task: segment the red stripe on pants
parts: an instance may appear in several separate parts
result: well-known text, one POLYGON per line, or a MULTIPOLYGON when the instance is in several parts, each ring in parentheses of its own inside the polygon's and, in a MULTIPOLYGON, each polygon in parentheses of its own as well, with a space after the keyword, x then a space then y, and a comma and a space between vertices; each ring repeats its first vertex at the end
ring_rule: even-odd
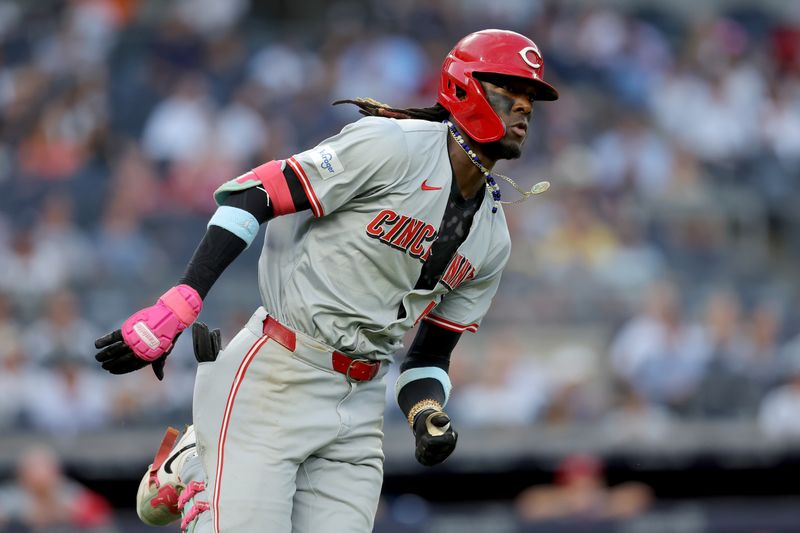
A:
POLYGON ((212 511, 214 518, 213 527, 215 533, 219 533, 219 505, 224 457, 224 447, 229 423, 236 395, 243 380, 247 370, 255 355, 261 347, 270 338, 265 336, 260 338, 254 344, 248 351, 240 364, 233 381, 228 395, 219 435, 217 460, 214 489, 212 500, 212 511))

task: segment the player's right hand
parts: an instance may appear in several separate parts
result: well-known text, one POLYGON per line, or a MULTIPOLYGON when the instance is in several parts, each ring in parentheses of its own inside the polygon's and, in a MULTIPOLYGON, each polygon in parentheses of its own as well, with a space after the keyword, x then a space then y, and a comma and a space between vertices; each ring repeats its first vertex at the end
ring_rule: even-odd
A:
POLYGON ((102 367, 112 373, 119 374, 130 372, 152 363, 154 371, 159 379, 163 379, 163 362, 172 349, 179 334, 196 319, 202 308, 202 300, 197 291, 187 285, 179 285, 172 288, 159 298, 156 304, 141 310, 131 316, 123 323, 122 328, 96 340, 95 347, 102 350, 94 356, 102 367))
POLYGON ((423 466, 432 466, 440 463, 450 456, 456 446, 458 435, 456 431, 452 428, 450 418, 445 412, 432 409, 428 409, 417 414, 414 420, 414 433, 416 441, 415 457, 423 466))
POLYGON ((198 363, 209 362, 215 361, 221 348, 221 333, 219 329, 209 330, 208 326, 202 322, 195 322, 192 326, 192 332, 193 348, 196 359, 198 363))

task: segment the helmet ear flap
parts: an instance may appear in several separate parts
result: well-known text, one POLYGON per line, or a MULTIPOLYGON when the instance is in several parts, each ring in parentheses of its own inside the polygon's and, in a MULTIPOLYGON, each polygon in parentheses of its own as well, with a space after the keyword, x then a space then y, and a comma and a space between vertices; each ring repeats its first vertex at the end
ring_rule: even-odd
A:
POLYGON ((452 78, 448 78, 447 81, 448 87, 448 91, 451 91, 451 94, 454 94, 456 99, 460 101, 464 101, 467 97, 467 93, 466 89, 459 84, 455 82, 452 78))
POLYGON ((454 119, 465 132, 474 140, 479 143, 485 143, 497 141, 504 137, 506 132, 506 125, 491 106, 485 95, 485 91, 479 80, 473 76, 469 76, 466 97, 459 108, 455 111, 451 110, 454 119))
POLYGON ((460 128, 472 139, 479 143, 493 142, 502 138, 506 131, 505 125, 493 109, 487 100, 481 83, 473 76, 472 72, 464 72, 462 63, 452 62, 443 66, 439 95, 439 102, 449 111, 460 128))

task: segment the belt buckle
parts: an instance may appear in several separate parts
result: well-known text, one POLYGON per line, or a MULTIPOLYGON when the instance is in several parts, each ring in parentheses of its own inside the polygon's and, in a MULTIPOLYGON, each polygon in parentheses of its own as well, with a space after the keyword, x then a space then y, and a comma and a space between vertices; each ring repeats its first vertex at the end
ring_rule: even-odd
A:
POLYGON ((346 379, 348 383, 359 382, 364 381, 356 378, 351 375, 351 370, 355 363, 359 361, 359 359, 351 358, 350 357, 350 361, 347 367, 345 374, 346 379))
POLYGON ((356 377, 351 375, 351 371, 355 364, 359 363, 368 364, 373 362, 367 359, 350 358, 350 361, 346 370, 345 375, 346 379, 349 383, 369 381, 372 378, 370 377, 366 379, 356 377))

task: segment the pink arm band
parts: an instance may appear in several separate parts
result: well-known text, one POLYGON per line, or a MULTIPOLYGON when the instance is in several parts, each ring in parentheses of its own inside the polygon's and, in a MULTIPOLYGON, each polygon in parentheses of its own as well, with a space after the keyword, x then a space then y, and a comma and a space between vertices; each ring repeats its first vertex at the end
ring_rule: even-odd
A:
POLYGON ((282 166, 280 161, 271 161, 251 170, 261 182, 270 198, 275 216, 290 214, 297 211, 284 175, 282 171, 282 166))

